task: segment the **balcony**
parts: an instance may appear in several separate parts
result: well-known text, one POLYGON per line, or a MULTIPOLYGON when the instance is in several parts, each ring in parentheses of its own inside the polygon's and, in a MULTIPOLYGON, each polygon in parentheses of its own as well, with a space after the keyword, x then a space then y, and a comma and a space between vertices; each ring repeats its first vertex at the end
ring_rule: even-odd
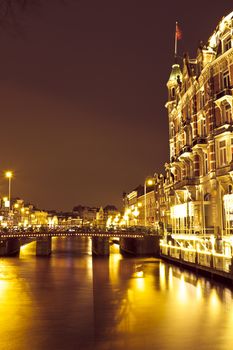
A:
POLYGON ((219 176, 224 176, 233 175, 233 157, 230 163, 223 166, 218 166, 216 170, 216 175, 219 176))
POLYGON ((232 96, 232 93, 230 88, 226 88, 218 92, 215 96, 215 100, 217 100, 223 98, 223 97, 228 95, 232 96))
POLYGON ((227 122, 224 123, 224 124, 214 129, 214 134, 215 136, 228 132, 228 133, 233 131, 233 125, 231 121, 231 123, 227 122))
POLYGON ((194 138, 192 142, 192 146, 196 148, 205 148, 207 145, 207 141, 206 137, 202 136, 198 136, 194 138))
POLYGON ((185 178, 179 181, 174 184, 174 188, 175 190, 180 189, 186 186, 195 185, 199 184, 198 183, 198 179, 194 178, 185 178))
POLYGON ((232 87, 227 87, 229 88, 225 88, 220 91, 219 92, 215 94, 215 102, 219 107, 220 105, 223 101, 227 101, 230 105, 232 102, 233 97, 232 94, 232 87))
POLYGON ((226 165, 221 167, 218 167, 216 170, 216 175, 219 176, 224 176, 229 175, 229 173, 231 170, 232 166, 229 164, 226 165))
POLYGON ((190 156, 192 152, 192 150, 191 146, 186 145, 183 147, 182 148, 179 153, 179 158, 186 158, 190 156))

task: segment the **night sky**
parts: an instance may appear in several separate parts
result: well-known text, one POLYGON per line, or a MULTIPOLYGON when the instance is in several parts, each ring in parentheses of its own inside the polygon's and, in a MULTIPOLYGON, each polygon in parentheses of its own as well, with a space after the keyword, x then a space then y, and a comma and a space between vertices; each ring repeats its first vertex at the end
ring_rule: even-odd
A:
POLYGON ((179 42, 179 53, 181 57, 186 50, 194 57, 200 40, 207 41, 220 19, 233 10, 232 0, 221 2, 197 0, 193 2, 188 1, 122 0, 82 0, 61 2, 56 0, 42 2, 17 15, 17 22, 0 26, 0 35, 1 53, 0 58, 1 166, 2 176, 0 182, 0 191, 2 195, 7 194, 7 182, 3 176, 4 170, 11 169, 15 172, 12 189, 14 197, 18 196, 45 209, 56 209, 71 210, 75 204, 96 205, 116 204, 120 208, 123 191, 129 191, 144 181, 147 175, 163 171, 163 165, 168 159, 168 136, 167 113, 164 106, 167 98, 166 84, 173 62, 175 22, 179 21, 184 38, 179 42))

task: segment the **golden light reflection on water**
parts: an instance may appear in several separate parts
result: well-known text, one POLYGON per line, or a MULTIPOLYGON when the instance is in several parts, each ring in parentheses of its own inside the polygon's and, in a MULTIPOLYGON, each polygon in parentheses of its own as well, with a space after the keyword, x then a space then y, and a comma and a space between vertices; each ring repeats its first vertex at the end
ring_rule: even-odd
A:
POLYGON ((109 265, 109 269, 110 279, 113 284, 118 282, 119 278, 119 272, 120 262, 122 258, 122 256, 119 251, 119 245, 113 244, 110 248, 109 265))
POLYGON ((171 267, 169 267, 169 287, 170 289, 173 288, 173 272, 171 267))
POLYGON ((201 300, 203 296, 202 293, 202 289, 200 281, 198 281, 196 287, 196 297, 199 302, 201 300))
POLYGON ((87 251, 88 255, 92 256, 92 239, 90 238, 88 238, 87 251))
POLYGON ((81 338, 84 344, 92 338, 93 347, 80 346, 84 349, 100 349, 139 350, 143 349, 184 350, 207 350, 230 350, 233 342, 233 307, 232 290, 189 272, 167 264, 157 259, 136 258, 126 259, 119 252, 119 246, 112 246, 110 258, 94 259, 90 256, 90 240, 68 241, 59 239, 54 241, 54 252, 50 258, 37 259, 32 253, 36 243, 24 247, 19 258, 0 259, 0 349, 34 349, 37 341, 41 341, 39 349, 49 350, 59 348, 75 348, 74 344, 78 344, 81 338), (16 334, 11 340, 9 334, 16 334), (62 333, 62 338, 56 335, 62 333), (7 347, 9 342, 11 347, 7 347))
POLYGON ((216 317, 218 316, 221 309, 221 304, 219 298, 219 297, 216 290, 214 289, 212 289, 210 293, 209 300, 209 311, 212 317, 216 317))
POLYGON ((18 345, 17 342, 17 338, 13 336, 16 329, 20 329, 20 332, 28 328, 33 319, 33 314, 32 303, 28 286, 28 282, 18 277, 18 269, 14 266, 12 266, 12 260, 2 259, 0 262, 0 314, 1 336, 0 345, 1 343, 1 349, 17 349, 18 345), (13 335, 9 338, 10 333, 13 335))
POLYGON ((0 278, 0 304, 2 300, 3 299, 5 294, 7 290, 7 286, 8 286, 7 280, 4 280, 4 277, 1 273, 0 278))
POLYGON ((36 251, 36 243, 37 242, 34 241, 30 242, 26 244, 21 246, 20 249, 20 259, 24 259, 30 257, 28 256, 34 255, 35 257, 36 251))
POLYGON ((143 271, 139 272, 136 273, 135 286, 137 291, 141 292, 145 292, 145 280, 143 275, 143 271))
POLYGON ((187 293, 187 284, 186 284, 184 279, 184 275, 182 274, 180 279, 178 292, 177 297, 178 295, 177 301, 178 301, 183 304, 184 303, 186 303, 188 298, 187 293))
POLYGON ((146 261, 145 262, 141 260, 140 261, 136 260, 137 261, 129 261, 130 273, 129 279, 127 285, 127 289, 125 295, 126 296, 122 299, 121 308, 117 311, 125 316, 117 318, 120 320, 117 327, 118 331, 122 332, 126 331, 139 337, 143 328, 146 326, 148 329, 152 329, 155 321, 157 317, 158 310, 153 309, 152 305, 155 299, 154 282, 154 276, 147 272, 146 261))
POLYGON ((159 273, 160 287, 162 291, 166 289, 166 280, 165 265, 163 262, 160 262, 159 267, 159 273))

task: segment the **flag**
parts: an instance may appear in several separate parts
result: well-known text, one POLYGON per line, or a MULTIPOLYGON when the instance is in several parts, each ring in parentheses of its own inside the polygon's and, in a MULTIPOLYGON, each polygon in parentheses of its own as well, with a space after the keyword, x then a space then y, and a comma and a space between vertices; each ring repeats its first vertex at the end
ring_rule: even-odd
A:
POLYGON ((176 39, 179 40, 183 39, 182 38, 182 33, 178 25, 178 22, 176 22, 176 32, 175 36, 176 34, 176 39))

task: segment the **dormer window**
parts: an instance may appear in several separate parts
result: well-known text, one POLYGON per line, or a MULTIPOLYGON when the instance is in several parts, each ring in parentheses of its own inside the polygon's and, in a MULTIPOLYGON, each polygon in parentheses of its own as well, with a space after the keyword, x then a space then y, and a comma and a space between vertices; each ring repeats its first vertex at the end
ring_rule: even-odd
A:
POLYGON ((175 96, 175 89, 176 88, 172 87, 171 92, 171 98, 174 98, 175 96))

